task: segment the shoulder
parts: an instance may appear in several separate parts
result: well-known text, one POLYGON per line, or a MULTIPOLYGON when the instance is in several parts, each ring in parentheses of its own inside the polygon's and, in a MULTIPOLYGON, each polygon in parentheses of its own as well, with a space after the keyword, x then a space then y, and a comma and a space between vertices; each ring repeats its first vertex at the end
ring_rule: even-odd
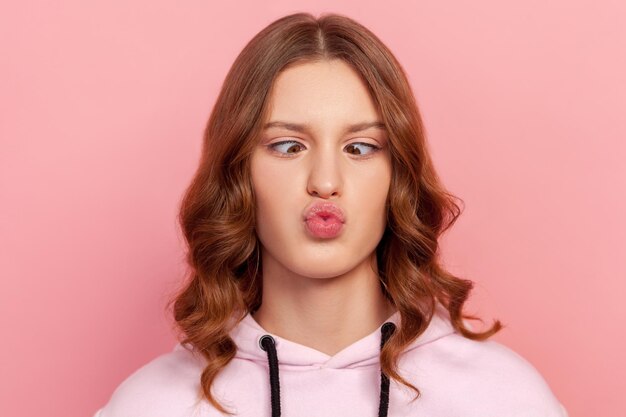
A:
MULTIPOLYGON (((526 359, 510 348, 493 340, 475 341, 464 337, 456 332, 447 336, 408 352, 405 361, 405 366, 420 390, 424 387, 423 393, 434 398, 447 395, 460 399, 452 403, 460 410, 475 410, 476 415, 496 415, 510 417, 568 417, 567 411, 554 395, 547 382, 535 367, 526 359)), ((437 400, 443 401, 444 397, 437 400)))
POLYGON ((199 385, 200 375, 203 369, 202 359, 182 345, 176 344, 172 351, 161 355, 142 366, 125 379, 114 391, 105 406, 96 412, 95 417, 154 417, 165 416, 169 417, 184 416, 192 416, 199 400, 199 385))

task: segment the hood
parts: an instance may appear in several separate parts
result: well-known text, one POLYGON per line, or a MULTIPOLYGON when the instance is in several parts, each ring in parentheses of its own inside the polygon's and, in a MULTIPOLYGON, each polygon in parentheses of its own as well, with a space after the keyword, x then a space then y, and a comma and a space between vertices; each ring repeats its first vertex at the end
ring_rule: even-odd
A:
MULTIPOLYGON (((381 347, 382 331, 386 323, 392 323, 394 328, 400 326, 400 314, 397 310, 380 326, 370 334, 356 341, 339 352, 332 356, 298 343, 283 338, 263 329, 249 312, 230 333, 238 348, 235 358, 268 364, 268 352, 262 348, 261 341, 264 336, 268 335, 273 338, 276 354, 282 368, 292 370, 309 370, 313 368, 355 368, 374 365, 378 364, 381 347)), ((451 324, 447 310, 440 303, 436 303, 436 308, 431 321, 426 330, 407 347, 405 352, 418 348, 423 345, 455 332, 451 324)))
MULTIPOLYGON (((380 325, 376 330, 331 356, 310 347, 282 338, 263 329, 249 312, 230 333, 238 348, 235 358, 244 359, 268 366, 271 400, 271 417, 280 417, 281 413, 279 368, 285 370, 304 370, 328 368, 347 369, 377 365, 379 361, 380 351, 388 339, 401 324, 400 315, 398 310, 380 325)), ((409 345, 405 352, 410 351, 454 332, 446 310, 440 303, 436 303, 435 311, 426 330, 409 345)), ((389 378, 381 371, 378 417, 387 417, 389 402, 389 378)))

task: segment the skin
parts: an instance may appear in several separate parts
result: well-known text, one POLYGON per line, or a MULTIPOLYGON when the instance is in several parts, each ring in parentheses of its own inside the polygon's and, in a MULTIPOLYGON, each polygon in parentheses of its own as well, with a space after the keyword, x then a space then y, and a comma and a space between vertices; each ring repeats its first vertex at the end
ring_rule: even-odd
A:
POLYGON ((307 131, 295 131, 279 126, 264 130, 251 157, 251 176, 256 199, 257 234, 261 244, 263 272, 263 304, 252 316, 266 331, 332 356, 346 347, 376 330, 396 310, 381 293, 376 262, 375 249, 383 234, 386 224, 385 204, 390 185, 392 168, 385 128, 372 127, 348 134, 348 127, 357 123, 382 121, 366 85, 349 65, 340 60, 299 64, 286 69, 276 79, 269 98, 271 111, 268 122, 278 121, 308 125, 307 131), (333 239, 317 239, 306 234, 303 219, 304 210, 314 201, 332 201, 344 209, 345 221, 342 233, 333 239), (282 141, 296 141, 291 143, 276 144, 282 141), (378 151, 367 144, 381 147, 378 151))

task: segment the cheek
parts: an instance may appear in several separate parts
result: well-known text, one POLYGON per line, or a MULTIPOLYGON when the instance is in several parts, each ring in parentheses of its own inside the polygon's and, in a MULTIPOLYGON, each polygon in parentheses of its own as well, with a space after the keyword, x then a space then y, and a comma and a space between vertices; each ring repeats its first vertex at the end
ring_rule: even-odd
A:
POLYGON ((281 175, 276 169, 272 169, 272 165, 267 162, 266 158, 259 152, 251 159, 251 173, 253 189, 257 200, 258 205, 265 205, 267 201, 271 201, 279 191, 281 188, 280 179, 281 181, 281 175))
POLYGON ((283 170, 274 169, 270 166, 265 167, 261 167, 256 176, 253 172, 253 185, 255 193, 264 203, 268 201, 270 202, 277 199, 281 199, 286 200, 290 192, 293 192, 293 177, 283 170))
MULTIPOLYGON (((360 209, 362 216, 362 222, 366 224, 376 225, 380 225, 386 221, 386 205, 391 179, 391 171, 387 164, 383 164, 382 166, 370 171, 371 175, 363 175, 359 177, 359 183, 357 188, 360 190, 357 197, 358 201, 357 205, 360 209)), ((379 233, 379 230, 371 230, 371 232, 379 233)))
POLYGON ((284 169, 280 170, 265 161, 259 160, 257 163, 252 165, 252 180, 256 203, 256 215, 257 231, 261 240, 274 241, 281 234, 280 229, 285 227, 289 220, 293 210, 290 205, 290 196, 294 191, 293 177, 285 174, 284 169))
POLYGON ((370 169, 355 176, 358 182, 357 188, 361 190, 360 195, 361 199, 375 203, 382 199, 384 200, 388 193, 391 181, 391 168, 386 161, 381 161, 380 164, 370 169))

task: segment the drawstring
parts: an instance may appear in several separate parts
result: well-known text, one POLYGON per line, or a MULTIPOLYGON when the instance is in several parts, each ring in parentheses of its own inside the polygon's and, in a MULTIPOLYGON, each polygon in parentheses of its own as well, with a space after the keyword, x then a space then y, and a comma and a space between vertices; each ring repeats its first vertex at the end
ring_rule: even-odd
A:
MULTIPOLYGON (((266 334, 259 341, 261 348, 267 352, 269 364, 270 387, 271 397, 272 417, 280 417, 281 413, 280 404, 280 387, 279 380, 278 361, 274 338, 270 335, 266 334)), ((387 417, 389 402, 389 386, 390 382, 388 377, 381 371, 381 380, 379 410, 378 417, 387 417)), ((391 335, 395 330, 395 324, 391 322, 385 322, 381 328, 381 350, 391 335)))
MULTIPOLYGON (((387 417, 389 404, 389 389, 390 381, 388 377, 381 371, 381 386, 380 391, 379 414, 378 412, 379 417, 387 417)), ((395 324, 391 322, 387 322, 382 325, 381 331, 382 334, 381 339, 381 350, 391 335, 395 330, 395 324)))
POLYGON ((261 348, 267 352, 268 359, 269 363, 270 385, 271 397, 272 417, 280 417, 281 413, 280 406, 280 391, 278 369, 278 363, 277 354, 275 346, 275 341, 273 337, 266 334, 260 340, 261 348))

